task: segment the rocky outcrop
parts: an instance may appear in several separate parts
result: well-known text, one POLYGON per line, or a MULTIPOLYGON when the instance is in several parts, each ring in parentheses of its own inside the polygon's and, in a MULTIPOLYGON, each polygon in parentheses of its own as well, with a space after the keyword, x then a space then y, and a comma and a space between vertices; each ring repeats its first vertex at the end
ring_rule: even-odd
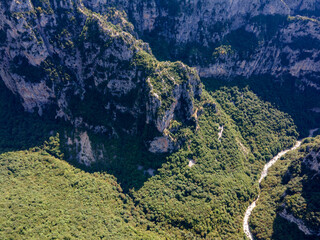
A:
POLYGON ((283 211, 279 213, 280 216, 288 221, 293 223, 297 225, 300 230, 306 235, 309 235, 320 236, 320 228, 319 231, 316 231, 309 229, 301 219, 295 217, 291 214, 287 213, 286 209, 283 210, 283 211))
POLYGON ((81 132, 79 136, 80 139, 75 138, 75 142, 78 154, 77 153, 77 158, 79 162, 79 163, 89 166, 93 163, 96 162, 96 157, 95 159, 94 155, 89 137, 87 133, 88 132, 81 132))
MULTIPOLYGON (((277 80, 288 76, 294 79, 300 79, 300 89, 307 87, 319 89, 320 81, 319 77, 320 41, 319 15, 320 3, 316 0, 300 0, 242 1, 238 0, 234 1, 219 0, 167 1, 163 0, 159 1, 152 0, 147 2, 141 1, 121 1, 113 5, 128 12, 131 20, 140 36, 151 43, 154 51, 163 58, 182 60, 189 65, 197 67, 202 78, 225 78, 229 80, 237 76, 248 78, 252 76, 270 75, 277 80), (226 46, 230 51, 224 52, 218 51, 226 46)), ((92 9, 101 13, 106 12, 109 6, 109 1, 103 0, 86 0, 86 5, 92 9)))
MULTIPOLYGON (((0 3, 0 76, 8 88, 14 93, 20 97, 25 110, 31 112, 36 111, 40 114, 49 114, 57 118, 62 118, 71 123, 76 127, 91 130, 97 133, 114 136, 120 133, 136 134, 147 125, 152 125, 158 129, 160 137, 172 120, 181 115, 190 120, 194 112, 195 99, 199 99, 201 94, 201 84, 196 71, 181 63, 158 62, 152 54, 148 44, 136 39, 132 24, 127 21, 126 14, 118 9, 127 9, 127 1, 83 1, 64 1, 60 0, 50 1, 23 1, 13 0, 0 3), (91 11, 102 6, 107 6, 102 15, 91 11), (108 7, 121 6, 113 9, 108 7)), ((94 159, 87 135, 81 135, 79 158, 83 164, 89 165, 94 159)))
MULTIPOLYGON (((180 59, 198 69, 200 76, 205 78, 214 77, 231 79, 237 76, 249 77, 259 75, 271 75, 278 79, 285 77, 299 79, 300 89, 308 87, 320 90, 320 46, 319 3, 315 0, 284 1, 280 0, 246 2, 219 0, 169 1, 87 0, 21 1, 13 0, 0 3, 0 76, 8 88, 21 98, 24 108, 30 112, 37 111, 40 115, 49 114, 57 118, 62 118, 71 123, 76 127, 115 137, 121 133, 137 135, 147 126, 151 125, 157 129, 160 139, 174 119, 182 119, 189 123, 194 121, 195 104, 201 95, 202 88, 197 71, 180 62, 160 62, 154 57, 148 44, 136 39, 138 36, 150 42, 153 52, 159 52, 170 59, 180 59)), ((144 142, 157 143, 153 136, 144 142)))
POLYGON ((305 167, 310 170, 314 172, 315 176, 316 174, 320 174, 320 151, 311 151, 302 161, 305 167))
POLYGON ((168 137, 158 137, 151 141, 149 151, 153 153, 166 153, 174 149, 172 143, 168 137))

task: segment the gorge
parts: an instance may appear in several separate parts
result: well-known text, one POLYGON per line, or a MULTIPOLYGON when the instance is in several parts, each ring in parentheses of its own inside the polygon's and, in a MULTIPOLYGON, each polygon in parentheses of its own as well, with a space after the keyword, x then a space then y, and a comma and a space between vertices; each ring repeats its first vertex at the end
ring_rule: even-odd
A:
POLYGON ((320 107, 320 5, 319 0, 252 0, 248 1, 206 0, 142 0, 10 0, 0 2, 0 192, 3 199, 0 204, 0 239, 245 239, 315 239, 318 233, 320 208, 318 204, 318 138, 304 138, 319 135, 320 107), (281 216, 303 222, 312 234, 306 235, 281 216), (294 234, 288 235, 282 230, 289 226, 294 234), (299 149, 297 139, 304 139, 299 149))

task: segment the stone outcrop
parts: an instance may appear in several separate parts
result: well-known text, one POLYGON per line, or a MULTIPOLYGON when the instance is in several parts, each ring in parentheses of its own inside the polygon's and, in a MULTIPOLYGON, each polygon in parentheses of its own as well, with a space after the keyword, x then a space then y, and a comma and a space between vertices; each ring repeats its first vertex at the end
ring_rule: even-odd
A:
MULTIPOLYGON (((205 78, 216 77, 230 79, 237 76, 249 77, 253 76, 270 75, 279 80, 285 77, 299 79, 299 89, 310 88, 320 90, 320 47, 319 2, 315 0, 282 0, 260 1, 254 0, 250 2, 218 0, 167 1, 89 0, 17 1, 19 0, 0 2, 0 77, 11 91, 20 97, 25 110, 64 119, 76 127, 111 136, 117 136, 120 132, 133 135, 141 132, 145 126, 151 125, 157 129, 161 138, 173 120, 178 118, 190 122, 194 121, 195 100, 200 99, 202 88, 198 74, 205 78), (180 62, 160 62, 154 57, 148 44, 136 38, 139 37, 150 42, 155 53, 160 49, 169 51, 168 59, 180 60, 195 67, 198 71, 180 62)), ((150 143, 158 143, 156 138, 145 140, 150 143)))
POLYGON ((279 213, 280 216, 290 222, 296 224, 300 231, 302 231, 305 235, 309 235, 320 236, 320 228, 319 231, 316 231, 309 229, 301 219, 295 217, 291 214, 287 213, 286 209, 283 210, 283 211, 279 213))
MULTIPOLYGON (((111 1, 112 5, 127 12, 140 37, 152 43, 153 49, 165 58, 182 60, 186 63, 197 68, 201 77, 208 78, 224 78, 229 80, 238 76, 246 77, 268 75, 279 80, 285 77, 301 80, 299 88, 309 87, 315 89, 320 89, 319 69, 320 49, 320 34, 319 20, 320 4, 318 0, 303 0, 295 1, 291 0, 251 1, 203 0, 181 1, 177 0, 171 1, 160 0, 140 1, 134 0, 117 2, 111 1), (218 49, 230 47, 230 51, 225 52, 218 49)), ((86 5, 95 11, 102 13, 107 11, 110 1, 102 0, 85 0, 86 5)))
POLYGON ((75 138, 75 142, 77 150, 78 153, 77 158, 79 161, 79 163, 89 166, 93 163, 96 162, 96 159, 94 155, 89 137, 87 133, 88 132, 81 132, 79 136, 80 139, 75 138))
MULTIPOLYGON (((131 23, 127 21, 126 14, 119 10, 128 8, 128 1, 86 1, 82 2, 69 0, 39 1, 28 0, 24 1, 12 0, 0 3, 0 76, 8 88, 14 93, 19 96, 26 111, 52 115, 52 117, 62 118, 71 123, 76 127, 111 136, 116 136, 120 132, 133 135, 143 130, 145 125, 152 125, 158 129, 160 137, 173 119, 181 115, 191 120, 194 111, 194 99, 199 99, 201 94, 201 86, 199 77, 196 71, 182 63, 160 62, 156 60, 147 44, 137 39, 131 23), (103 5, 108 7, 102 15, 91 11, 103 5), (108 8, 116 5, 122 7, 114 8, 108 8)), ((94 160, 94 156, 90 153, 90 142, 84 134, 81 139, 80 162, 87 165, 94 160)))
POLYGON ((312 171, 314 171, 314 174, 320 174, 320 151, 311 151, 303 160, 303 164, 309 169, 312 171))
POLYGON ((167 137, 158 137, 151 141, 149 151, 153 153, 165 153, 170 151, 174 149, 174 148, 169 138, 167 137))

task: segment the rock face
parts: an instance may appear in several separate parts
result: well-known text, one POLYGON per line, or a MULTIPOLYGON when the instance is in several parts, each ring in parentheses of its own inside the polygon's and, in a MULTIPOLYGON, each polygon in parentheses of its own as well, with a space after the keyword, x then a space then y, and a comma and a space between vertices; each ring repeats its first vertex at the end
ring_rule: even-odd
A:
POLYGON ((315 175, 320 175, 320 150, 319 148, 316 152, 315 150, 309 152, 309 154, 304 157, 302 162, 306 168, 307 169, 314 172, 315 175))
POLYGON ((173 149, 172 143, 171 143, 169 138, 167 137, 156 137, 150 144, 150 146, 149 151, 153 153, 164 153, 168 152, 173 149))
POLYGON ((306 226, 302 220, 293 216, 292 214, 288 214, 285 208, 283 211, 279 213, 280 216, 290 222, 296 224, 300 231, 302 231, 305 235, 309 235, 320 236, 320 229, 318 232, 310 229, 306 226))
POLYGON ((96 161, 96 158, 94 156, 90 140, 88 135, 87 132, 84 132, 80 134, 80 140, 76 141, 76 145, 78 154, 77 158, 78 158, 80 163, 85 165, 88 166, 89 166, 96 161))
MULTIPOLYGON (((25 110, 64 119, 76 127, 111 136, 116 136, 122 133, 134 135, 142 132, 145 127, 151 127, 157 129, 160 140, 174 119, 183 119, 187 122, 193 121, 196 101, 200 98, 202 89, 197 71, 180 62, 159 62, 153 55, 149 45, 137 39, 137 35, 150 43, 155 53, 169 59, 179 59, 197 68, 203 78, 215 77, 231 79, 237 76, 249 77, 254 76, 271 75, 278 79, 287 78, 300 78, 300 90, 309 87, 320 90, 320 46, 319 1, 315 0, 285 1, 281 0, 261 1, 254 0, 250 2, 218 0, 213 1, 205 0, 182 1, 178 0, 143 1, 113 0, 51 0, 45 1, 29 0, 23 1, 11 0, 0 2, 0 77, 11 91, 20 97, 25 110)), ((153 137, 145 142, 157 144, 148 147, 152 152, 172 150, 171 143, 166 147, 160 147, 158 140, 153 137)))
MULTIPOLYGON (((209 78, 215 77, 231 79, 237 76, 249 77, 263 75, 270 75, 276 79, 281 79, 285 77, 301 79, 301 87, 311 87, 315 89, 320 89, 319 69, 320 49, 320 29, 319 22, 320 2, 316 0, 301 0, 297 1, 291 0, 252 1, 202 0, 182 1, 176 0, 170 1, 164 0, 134 1, 121 1, 113 4, 117 7, 126 11, 140 36, 151 44, 154 51, 158 56, 168 59, 178 59, 190 65, 198 68, 201 77, 209 78)), ((102 0, 86 0, 86 5, 94 10, 102 13, 106 11, 110 1, 102 0)))
MULTIPOLYGON (((194 101, 201 96, 201 85, 197 72, 182 63, 158 62, 152 54, 148 44, 136 39, 132 25, 127 21, 125 13, 112 8, 106 8, 106 12, 100 15, 86 8, 87 6, 94 10, 102 4, 111 7, 115 3, 125 9, 128 1, 85 1, 86 7, 79 1, 66 0, 42 1, 28 0, 24 1, 12 0, 0 3, 0 76, 8 88, 14 93, 20 97, 25 110, 31 112, 36 111, 40 114, 49 114, 57 118, 62 118, 72 123, 75 127, 89 129, 95 132, 114 136, 120 133, 135 134, 143 130, 146 125, 154 126, 159 132, 160 137, 173 119, 182 115, 187 119, 191 119, 194 112, 194 101)), ((90 142, 86 135, 82 135, 81 140, 80 161, 87 165, 93 161, 93 156, 90 152, 90 142)))

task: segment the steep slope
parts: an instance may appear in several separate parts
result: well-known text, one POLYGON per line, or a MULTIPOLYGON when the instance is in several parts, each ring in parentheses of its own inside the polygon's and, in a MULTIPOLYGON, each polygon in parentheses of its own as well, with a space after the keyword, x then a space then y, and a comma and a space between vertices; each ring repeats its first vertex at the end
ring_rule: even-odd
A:
POLYGON ((240 90, 235 88, 231 90, 219 91, 213 94, 214 107, 207 104, 203 105, 202 113, 198 118, 198 129, 194 134, 188 129, 182 129, 181 133, 187 137, 186 143, 178 152, 171 155, 158 171, 157 175, 148 180, 141 189, 133 193, 134 202, 141 207, 149 220, 157 222, 161 226, 172 226, 184 230, 182 238, 227 239, 239 239, 243 238, 242 223, 242 217, 247 206, 257 195, 256 183, 259 172, 267 159, 276 154, 279 150, 294 143, 295 130, 286 115, 274 109, 268 104, 262 102, 251 92, 246 89, 240 90), (279 126, 279 122, 283 123, 286 127, 279 126), (266 119, 270 119, 269 123, 266 119))
MULTIPOLYGON (((247 89, 235 89, 214 92, 211 96, 204 92, 196 114, 197 126, 182 126, 181 122, 175 121, 170 128, 176 128, 175 134, 169 134, 172 139, 185 139, 179 151, 165 157, 158 154, 147 155, 142 149, 138 140, 133 138, 113 139, 88 133, 93 151, 95 145, 103 146, 105 156, 96 169, 100 172, 104 171, 117 177, 117 181, 125 188, 125 193, 119 197, 132 207, 129 203, 133 202, 135 211, 127 213, 135 216, 132 221, 141 229, 142 238, 147 238, 149 233, 143 232, 146 226, 151 232, 159 232, 170 239, 203 238, 238 239, 243 237, 242 227, 242 217, 247 206, 257 195, 256 182, 260 171, 266 160, 277 153, 281 149, 286 148, 294 143, 297 133, 290 117, 276 110, 269 104, 263 102, 247 89), (155 169, 152 178, 147 171, 149 166, 155 169), (126 140, 130 141, 126 145, 122 145, 126 140)), ((18 173, 9 176, 6 182, 17 181, 20 187, 27 189, 40 182, 21 181, 22 177, 33 176, 43 170, 44 174, 38 174, 44 179, 49 179, 53 181, 41 183, 43 188, 35 190, 34 195, 52 195, 68 194, 68 199, 76 198, 80 205, 88 200, 77 197, 73 191, 74 187, 67 187, 62 189, 58 186, 50 187, 52 183, 64 181, 69 182, 65 175, 60 175, 60 168, 47 167, 47 161, 43 161, 43 157, 53 159, 45 151, 57 157, 62 157, 55 137, 43 147, 28 151, 3 155, 1 162, 3 168, 18 173), (21 165, 24 173, 19 176, 21 165), (5 159, 10 158, 10 163, 5 159)), ((13 111, 15 115, 6 121, 16 118, 24 118, 26 127, 39 130, 36 134, 44 132, 46 128, 60 132, 60 138, 64 141, 63 133, 73 128, 57 123, 48 126, 45 121, 41 121, 36 118, 28 118, 28 114, 8 108, 4 103, 1 109, 9 113, 13 111)), ((2 130, 2 140, 0 148, 12 145, 11 132, 16 134, 14 140, 25 146, 30 146, 29 136, 24 133, 24 127, 13 123, 2 130)), ((111 194, 96 187, 94 182, 86 181, 82 184, 84 189, 97 189, 82 194, 91 196, 89 206, 101 206, 100 198, 94 198, 98 192, 101 197, 111 194)), ((96 231, 124 236, 128 225, 119 220, 121 227, 118 233, 111 228, 106 230, 103 225, 92 226, 88 223, 88 228, 96 231)), ((56 214, 54 209, 49 210, 48 201, 41 205, 37 205, 32 220, 41 218, 40 207, 47 208, 50 213, 56 214)), ((98 222, 101 216, 96 214, 94 208, 86 212, 87 218, 98 222)), ((20 212, 11 213, 7 207, 2 205, 0 208, 4 215, 10 213, 13 219, 21 217, 20 212)), ((26 191, 17 191, 15 196, 19 199, 30 199, 30 194, 26 191)), ((81 172, 77 176, 80 182, 97 175, 81 172)), ((23 236, 7 226, 6 236, 23 236)), ((60 213, 59 219, 69 221, 70 217, 67 211, 60 213)), ((100 182, 107 187, 116 183, 107 179, 100 182)), ((36 237, 37 231, 41 231, 45 225, 40 225, 39 229, 29 234, 30 238, 36 237)), ((4 184, 1 190, 12 192, 10 184, 4 184)), ((104 203, 101 212, 110 211, 110 204, 104 203)), ((63 233, 67 228, 59 224, 55 229, 63 233)), ((55 165, 69 166, 59 160, 52 160, 55 165)), ((22 218, 18 225, 28 226, 29 222, 22 218)), ((117 219, 127 215, 114 212, 113 217, 117 219)), ((72 221, 69 228, 78 227, 79 223, 72 221)), ((54 199, 57 204, 64 204, 63 199, 54 199)), ((90 172, 95 169, 81 167, 90 172)), ((129 235, 128 239, 135 239, 134 235, 129 235)), ((79 172, 79 170, 69 167, 72 171, 79 172)), ((89 236, 81 232, 81 236, 89 236)), ((75 235, 70 239, 77 239, 75 235)), ((114 199, 119 199, 116 194, 114 199)))
POLYGON ((294 119, 302 135, 307 136, 307 130, 315 126, 320 118, 319 110, 320 82, 319 75, 320 37, 319 18, 320 2, 316 0, 307 0, 291 1, 283 0, 261 1, 231 1, 221 0, 169 1, 165 0, 155 1, 126 1, 86 0, 85 4, 89 8, 101 13, 106 12, 110 5, 126 11, 138 34, 143 40, 149 43, 155 55, 161 60, 180 60, 189 65, 198 68, 201 79, 205 79, 208 87, 215 85, 219 81, 221 85, 234 85, 245 84, 250 86, 255 93, 276 105, 283 111, 288 112, 294 119), (230 83, 235 78, 236 82, 230 83))
POLYGON ((195 71, 182 63, 158 62, 153 56, 147 44, 135 39, 131 24, 127 22, 123 13, 113 9, 101 15, 88 10, 78 1, 30 1, 22 2, 14 0, 8 3, 1 3, 0 21, 1 37, 1 77, 7 87, 21 98, 24 108, 31 112, 36 111, 41 115, 50 107, 51 111, 45 112, 57 118, 62 118, 76 126, 88 129, 111 136, 123 132, 131 134, 135 134, 147 125, 157 129, 160 135, 167 129, 172 119, 182 115, 186 121, 191 119, 194 112, 195 102, 201 95, 201 84, 195 71))
POLYGON ((320 220, 319 215, 320 211, 319 200, 319 155, 320 137, 306 139, 298 150, 287 155, 277 163, 270 172, 265 182, 262 183, 261 197, 256 208, 253 212, 251 223, 250 222, 255 239, 319 239, 320 233, 320 220))
MULTIPOLYGON (((232 88, 214 92, 211 96, 204 92, 196 114, 197 125, 192 127, 183 125, 177 121, 173 122, 169 129, 176 134, 170 134, 171 139, 185 139, 179 151, 170 155, 152 154, 143 148, 144 144, 137 139, 122 135, 120 139, 97 135, 88 131, 89 141, 93 153, 100 155, 101 148, 104 156, 91 167, 84 167, 76 163, 78 160, 69 156, 73 152, 65 151, 67 159, 87 171, 104 171, 117 177, 117 181, 123 186, 127 198, 132 200, 141 218, 134 221, 140 225, 148 224, 151 231, 163 231, 172 239, 198 238, 237 239, 243 237, 242 227, 242 217, 247 206, 256 196, 256 183, 258 175, 265 161, 282 149, 286 148, 293 144, 297 135, 292 121, 289 116, 280 112, 257 98, 254 94, 247 89, 232 88), (153 177, 146 171, 150 168, 154 169, 153 177)), ((73 131, 73 127, 57 122, 52 123, 47 120, 23 112, 23 108, 17 111, 16 106, 19 102, 11 95, 9 90, 3 88, 0 96, 2 119, 0 151, 38 146, 40 139, 36 140, 38 136, 48 136, 51 131, 60 133, 61 142, 65 141, 65 132, 73 131)), ((61 156, 54 144, 46 144, 47 151, 56 156, 61 156)), ((32 161, 40 161, 41 157, 37 154, 26 167, 27 172, 34 172, 32 161)), ((31 197, 21 190, 17 195, 24 200, 31 197)), ((16 159, 16 164, 21 165, 24 160, 13 154, 12 159, 16 159)), ((88 217, 99 219, 92 212, 88 212, 88 217)), ((86 182, 85 187, 93 188, 92 182, 86 182)), ((61 213, 61 219, 68 219, 68 215, 61 213)), ((7 161, 1 161, 4 168, 8 167, 7 161)), ((8 208, 0 207, 4 213, 8 213, 8 208)), ((41 211, 37 211, 33 217, 38 218, 41 211)), ((24 186, 28 188, 30 182, 25 182, 24 186)), ((27 224, 23 219, 19 224, 27 224)), ((101 204, 93 200, 92 204, 101 204)), ((106 211, 111 207, 105 205, 106 211)), ((15 217, 21 216, 15 212, 15 217)), ((121 217, 116 212, 115 217, 121 217)), ((55 201, 62 203, 59 199, 55 201)), ((82 174, 79 179, 83 178, 82 174)))
MULTIPOLYGON (((292 145, 299 134, 290 116, 275 109, 272 105, 261 100, 247 88, 226 88, 210 93, 203 89, 197 71, 180 62, 160 62, 153 56, 148 44, 136 39, 133 27, 127 20, 125 10, 132 6, 126 1, 83 1, 41 0, 0 2, 0 76, 1 122, 6 124, 0 127, 3 138, 0 143, 1 151, 39 146, 39 136, 45 137, 59 133, 64 159, 87 172, 76 176, 82 179, 100 177, 88 172, 105 172, 115 176, 126 194, 111 191, 110 185, 118 185, 108 177, 100 183, 108 189, 100 194, 93 190, 93 201, 88 203, 86 198, 80 198, 78 204, 89 204, 88 215, 93 236, 110 232, 112 238, 117 235, 131 238, 164 236, 173 239, 199 238, 238 239, 243 237, 242 227, 242 217, 247 205, 257 194, 257 176, 265 162, 279 151, 292 145), (109 230, 104 230, 105 224, 100 222, 101 216, 96 207, 101 208, 120 224, 119 229, 115 230, 117 223, 109 230), (106 201, 104 210, 100 203, 110 193, 118 204, 113 210, 110 202, 106 201), (33 115, 27 114, 20 109, 14 109, 19 103, 33 115), (136 217, 129 221, 126 216, 131 214, 136 217), (100 225, 92 226, 95 219, 100 225), (5 105, 7 97, 11 104, 5 105)), ((33 167, 47 170, 64 163, 48 156, 55 166, 47 165, 42 156, 45 152, 35 147, 34 152, 21 152, 11 155, 2 155, 3 168, 10 173, 11 161, 16 166, 24 166, 22 155, 30 156, 24 174, 34 178, 33 167)), ((58 194, 64 191, 58 187, 65 187, 70 195, 66 196, 68 200, 79 197, 73 191, 73 186, 43 184, 52 187, 47 192, 40 190, 36 193, 42 195, 58 194)), ((44 143, 44 149, 52 155, 62 158, 61 151, 54 141, 44 143)), ((84 195, 90 195, 97 183, 91 180, 84 183, 84 195)), ((64 182, 66 176, 62 170, 57 173, 53 170, 52 182, 64 182)), ((17 192, 7 186, 20 199, 29 199, 28 191, 17 192)), ((19 182, 21 189, 24 185, 19 176, 14 175, 3 181, 19 182)), ((10 206, 0 206, 4 214, 10 213, 10 206)), ((61 212, 61 221, 68 221, 68 215, 61 212)), ((9 227, 8 234, 23 234, 9 227)), ((59 225, 56 230, 67 231, 65 226, 59 225)), ((42 212, 36 207, 35 220, 42 212)), ((57 203, 64 204, 64 199, 53 199, 57 203)), ((33 186, 34 182, 26 182, 24 187, 33 186)), ((13 213, 13 219, 22 217, 17 213, 13 213)))
MULTIPOLYGON (((310 74, 314 75, 318 73, 319 41, 319 15, 320 5, 319 1, 313 0, 287 1, 278 0, 266 1, 229 1, 223 0, 211 1, 207 0, 201 1, 162 1, 132 1, 126 6, 132 21, 138 31, 145 39, 155 43, 166 41, 169 48, 165 53, 174 58, 182 59, 193 66, 199 66, 200 76, 205 77, 223 76, 227 77, 240 75, 245 76, 258 75, 267 73, 277 77, 287 74, 302 78, 310 74)), ((95 11, 105 12, 106 1, 87 1, 95 11)), ((165 46, 162 44, 153 44, 155 48, 165 46)))

